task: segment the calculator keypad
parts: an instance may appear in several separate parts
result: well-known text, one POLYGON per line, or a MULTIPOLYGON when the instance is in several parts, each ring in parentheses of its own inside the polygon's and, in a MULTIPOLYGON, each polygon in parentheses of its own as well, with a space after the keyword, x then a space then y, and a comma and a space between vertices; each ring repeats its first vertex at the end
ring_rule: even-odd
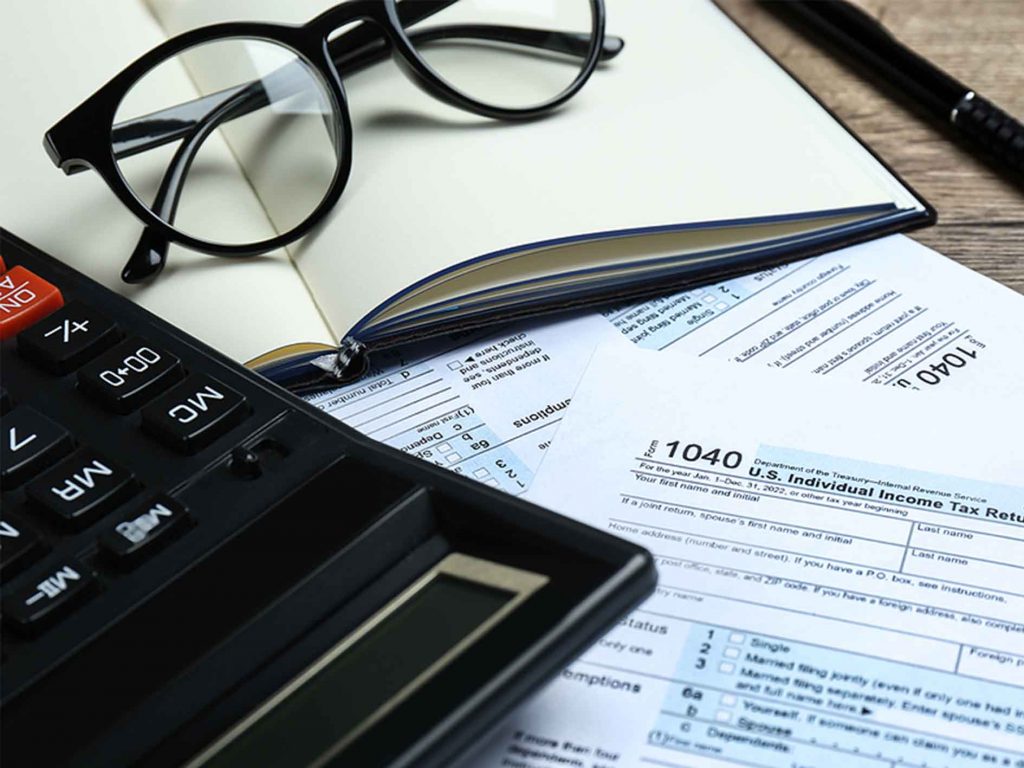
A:
MULTIPOLYGON (((67 619, 93 596, 117 592, 108 599, 125 600, 133 591, 132 582, 146 565, 162 571, 159 552, 204 522, 178 498, 194 480, 210 469, 212 457, 193 457, 245 422, 254 411, 254 403, 223 381, 189 368, 172 336, 157 330, 133 335, 131 322, 104 314, 102 300, 91 304, 88 292, 65 295, 55 282, 8 260, 6 272, 0 265, 0 329, 4 358, 0 391, 0 480, 4 500, 0 512, 0 584, 3 588, 2 616, 5 638, 19 643, 58 642, 48 628, 67 619)), ((257 396, 262 424, 281 410, 268 411, 272 397, 257 396)), ((4 669, 10 669, 10 644, 4 652, 4 669)), ((137 329, 145 332, 148 320, 139 315, 137 329)), ((232 445, 219 448, 225 464, 232 445)), ((102 613, 103 599, 89 604, 102 613)), ((195 362, 206 361, 205 353, 197 353, 195 362)))

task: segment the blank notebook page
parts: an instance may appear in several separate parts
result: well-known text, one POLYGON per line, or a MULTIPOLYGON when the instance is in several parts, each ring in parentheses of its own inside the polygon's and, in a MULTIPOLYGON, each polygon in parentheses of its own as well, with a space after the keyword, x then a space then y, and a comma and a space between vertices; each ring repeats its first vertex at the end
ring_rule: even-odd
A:
MULTIPOLYGON (((466 259, 523 244, 595 232, 893 203, 902 208, 922 207, 828 113, 710 2, 608 0, 608 32, 626 39, 624 53, 599 68, 578 96, 548 118, 526 123, 502 123, 461 112, 422 93, 388 60, 346 79, 345 86, 354 125, 354 163, 348 189, 325 225, 291 251, 333 330, 339 337, 377 305, 422 278, 466 259)), ((150 0, 171 33, 219 19, 255 18, 302 23, 333 4, 328 0, 228 0, 214 4, 195 0, 150 0)), ((267 180, 256 188, 272 218, 288 193, 267 180)))

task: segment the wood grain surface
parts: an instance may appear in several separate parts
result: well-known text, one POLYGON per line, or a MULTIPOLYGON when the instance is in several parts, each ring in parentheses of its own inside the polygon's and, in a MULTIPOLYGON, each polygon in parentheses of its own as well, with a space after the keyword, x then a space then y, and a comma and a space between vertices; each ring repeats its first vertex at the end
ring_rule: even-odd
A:
MULTIPOLYGON (((859 74, 847 61, 838 59, 782 22, 753 0, 718 0, 720 6, 842 119, 898 173, 939 211, 938 225, 911 233, 913 238, 1017 290, 1024 293, 1024 177, 1015 183, 975 156, 947 130, 911 108, 894 93, 880 89, 877 82, 859 74)), ((882 22, 902 42, 1020 120, 1024 118, 1024 0, 857 0, 858 4, 882 22)))

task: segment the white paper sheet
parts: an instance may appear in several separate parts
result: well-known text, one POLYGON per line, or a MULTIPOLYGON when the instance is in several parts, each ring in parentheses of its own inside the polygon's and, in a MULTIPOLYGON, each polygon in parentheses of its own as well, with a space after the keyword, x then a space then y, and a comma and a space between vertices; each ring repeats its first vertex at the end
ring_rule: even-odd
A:
POLYGON ((534 324, 446 339, 373 357, 379 369, 357 384, 315 397, 312 402, 376 439, 516 494, 526 490, 595 345, 621 336, 642 347, 822 374, 828 379, 878 383, 913 389, 1007 396, 1024 394, 1024 367, 1020 356, 1019 330, 1024 324, 1024 297, 903 236, 895 236, 712 286, 554 323, 534 324))
POLYGON ((658 591, 512 719, 467 765, 476 767, 625 766, 936 766, 1024 766, 1024 449, 1024 411, 993 399, 951 400, 932 393, 895 392, 757 368, 605 345, 597 351, 527 498, 649 547, 659 562, 658 591))

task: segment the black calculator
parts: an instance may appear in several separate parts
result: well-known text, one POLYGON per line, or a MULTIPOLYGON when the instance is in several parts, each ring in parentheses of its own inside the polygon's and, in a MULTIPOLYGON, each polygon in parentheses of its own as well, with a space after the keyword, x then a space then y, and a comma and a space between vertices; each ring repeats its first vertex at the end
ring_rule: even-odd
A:
POLYGON ((654 588, 655 573, 649 553, 633 545, 375 443, 12 235, 0 230, 0 332, 2 336, 0 566, 2 633, 0 680, 0 760, 5 768, 77 766, 181 766, 217 768, 264 766, 442 766, 469 750, 515 706, 577 656, 654 588))

